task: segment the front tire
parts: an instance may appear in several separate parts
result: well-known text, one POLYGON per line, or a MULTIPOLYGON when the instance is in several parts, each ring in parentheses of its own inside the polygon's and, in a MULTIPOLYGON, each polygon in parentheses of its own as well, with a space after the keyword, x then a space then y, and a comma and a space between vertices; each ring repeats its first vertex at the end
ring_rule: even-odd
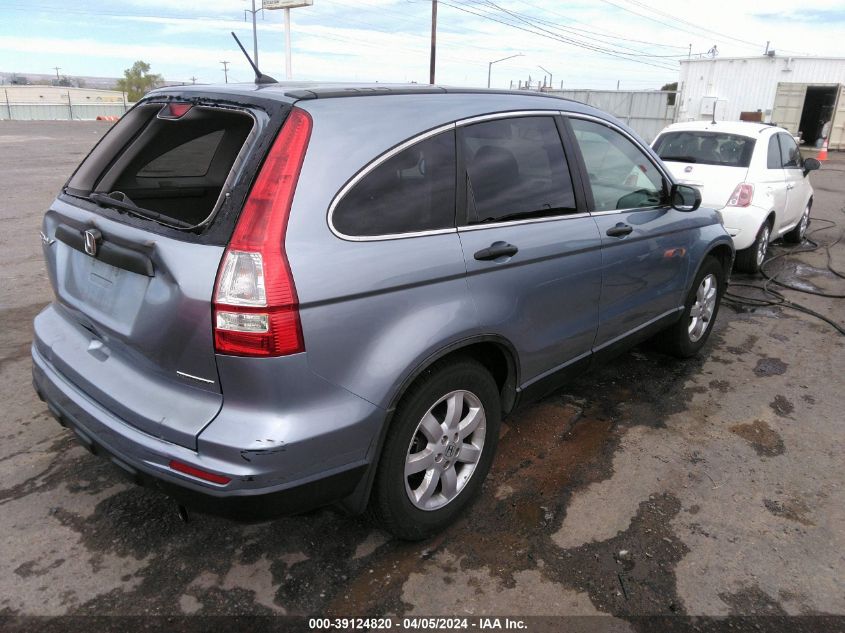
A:
POLYGON ((498 440, 501 412, 498 388, 490 373, 472 358, 437 363, 412 385, 398 406, 385 441, 370 502, 371 512, 382 527, 400 539, 419 540, 429 537, 452 523, 477 496, 492 463, 498 440))
POLYGON ((688 295, 681 318, 672 326, 659 334, 655 341, 660 350, 681 358, 688 358, 698 353, 710 336, 725 288, 725 274, 721 263, 713 257, 708 257, 703 263, 688 295))
POLYGON ((735 260, 735 266, 738 271, 750 274, 757 274, 765 260, 771 234, 771 226, 767 220, 760 228, 753 244, 749 247, 737 252, 735 260))

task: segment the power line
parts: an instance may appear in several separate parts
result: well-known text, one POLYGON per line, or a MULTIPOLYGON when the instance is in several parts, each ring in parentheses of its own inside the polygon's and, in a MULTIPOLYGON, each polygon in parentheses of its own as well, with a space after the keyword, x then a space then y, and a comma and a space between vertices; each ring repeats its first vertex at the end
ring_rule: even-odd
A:
MULTIPOLYGON (((649 20, 667 27, 700 37, 704 37, 702 33, 678 26, 652 16, 640 13, 610 0, 601 0, 601 1, 638 17, 649 20)), ((730 40, 719 37, 714 37, 717 41, 733 45, 738 45, 747 48, 753 48, 758 51, 761 45, 746 42, 742 40, 730 40)), ((730 36, 721 33, 725 38, 730 36)))
POLYGON ((625 56, 625 55, 585 43, 566 38, 543 29, 539 31, 524 27, 507 21, 501 20, 488 14, 475 12, 467 8, 449 3, 441 0, 442 4, 449 6, 463 12, 482 17, 507 26, 549 39, 583 48, 621 59, 666 70, 677 70, 672 67, 625 56))
MULTIPOLYGON (((537 26, 537 23, 546 23, 569 32, 573 29, 570 28, 540 20, 505 8, 489 0, 482 0, 488 5, 533 26, 542 30, 547 30, 537 26)), ((683 57, 687 55, 659 55, 645 52, 645 51, 614 43, 617 49, 604 49, 635 57, 648 57, 660 59, 677 59, 683 57)), ((604 42, 598 42, 594 45, 604 48, 604 42)), ((579 37, 584 37, 579 34, 575 33, 579 37)))
POLYGON ((737 42, 742 42, 759 50, 760 44, 738 38, 733 35, 713 30, 703 26, 698 25, 658 9, 638 0, 626 0, 630 3, 639 6, 646 10, 668 18, 671 20, 696 28, 714 35, 728 37, 737 42))
MULTIPOLYGON (((624 41, 669 49, 686 50, 687 47, 666 44, 635 39, 627 37, 606 29, 600 31, 572 26, 563 27, 552 22, 536 18, 538 21, 547 23, 549 25, 581 32, 603 38, 624 41)), ((586 26, 587 24, 562 13, 546 7, 541 11, 564 18, 568 22, 576 24, 582 24, 586 26)), ((535 9, 537 7, 527 0, 519 0, 524 4, 535 9)))

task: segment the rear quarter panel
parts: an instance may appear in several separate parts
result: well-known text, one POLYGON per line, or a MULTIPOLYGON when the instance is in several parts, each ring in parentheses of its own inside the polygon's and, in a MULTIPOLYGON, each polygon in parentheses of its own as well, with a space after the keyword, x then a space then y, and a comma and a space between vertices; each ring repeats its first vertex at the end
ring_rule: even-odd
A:
POLYGON ((476 312, 468 290, 462 249, 456 232, 402 239, 352 242, 335 236, 328 227, 327 211, 336 193, 362 168, 385 151, 415 135, 461 117, 461 111, 476 112, 468 101, 452 115, 448 102, 465 101, 436 95, 328 99, 297 103, 313 116, 312 134, 294 200, 286 240, 286 248, 297 290, 308 364, 314 373, 381 407, 388 408, 403 381, 429 356, 455 342, 478 333, 476 312))

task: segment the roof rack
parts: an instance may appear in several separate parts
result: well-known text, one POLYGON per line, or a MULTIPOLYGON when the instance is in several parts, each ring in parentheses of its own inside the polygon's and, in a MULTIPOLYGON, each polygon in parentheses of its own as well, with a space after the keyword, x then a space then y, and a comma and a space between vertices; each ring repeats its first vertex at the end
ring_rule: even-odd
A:
POLYGON ((318 87, 286 91, 284 95, 293 98, 303 100, 366 96, 386 96, 420 94, 476 94, 537 96, 567 101, 573 100, 556 95, 546 93, 514 90, 494 90, 478 88, 457 88, 428 85, 409 85, 407 86, 363 87, 353 87, 341 88, 333 87, 322 88, 318 87))

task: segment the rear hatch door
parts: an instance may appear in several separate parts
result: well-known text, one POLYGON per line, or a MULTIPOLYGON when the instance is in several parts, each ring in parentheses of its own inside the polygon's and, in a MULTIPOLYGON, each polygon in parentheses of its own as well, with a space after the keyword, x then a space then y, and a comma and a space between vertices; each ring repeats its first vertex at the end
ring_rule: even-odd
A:
POLYGON ((36 346, 62 375, 109 412, 144 432, 195 449, 197 435, 217 415, 223 399, 217 373, 212 326, 212 296, 219 263, 254 174, 266 149, 285 114, 282 104, 236 106, 189 94, 188 105, 173 109, 180 117, 171 117, 166 101, 185 97, 161 94, 151 103, 141 105, 115 126, 82 164, 44 218, 42 242, 56 303, 36 320, 36 346))
POLYGON ((677 182, 695 187, 702 193, 702 206, 717 209, 725 207, 730 196, 738 184, 744 182, 748 171, 747 167, 740 167, 690 163, 663 160, 677 182))

